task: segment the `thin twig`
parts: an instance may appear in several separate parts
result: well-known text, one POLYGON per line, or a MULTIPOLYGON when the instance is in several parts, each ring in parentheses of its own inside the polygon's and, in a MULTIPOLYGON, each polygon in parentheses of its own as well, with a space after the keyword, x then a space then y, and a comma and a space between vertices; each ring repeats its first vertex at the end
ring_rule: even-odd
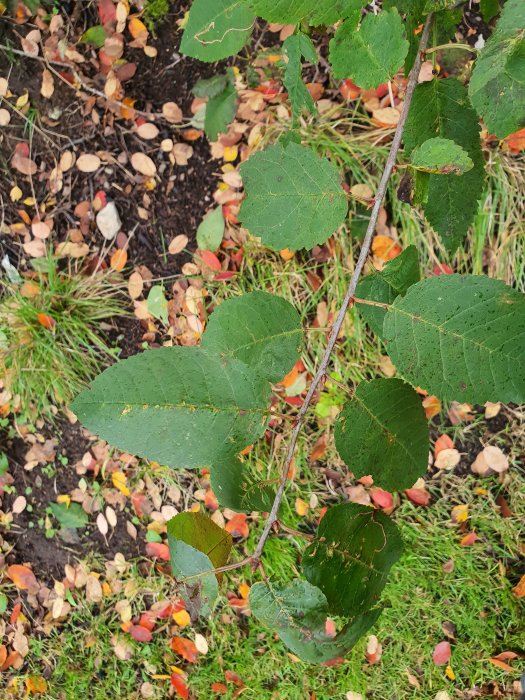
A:
POLYGON ((385 309, 389 309, 391 306, 391 304, 379 302, 371 300, 363 299, 356 297, 352 299, 353 303, 359 303, 365 305, 382 308, 385 309))
POLYGON ((405 125, 414 91, 416 87, 424 53, 427 45, 433 14, 429 14, 422 33, 418 52, 408 80, 403 108, 393 139, 390 150, 378 188, 368 227, 356 266, 349 283, 342 306, 331 331, 326 350, 304 401, 297 415, 297 421, 292 433, 286 459, 283 465, 279 484, 273 504, 252 559, 256 566, 259 561, 267 539, 277 518, 280 505, 285 491, 290 465, 294 455, 296 444, 304 422, 309 406, 316 391, 326 374, 328 365, 347 312, 369 253, 379 213, 387 188, 388 182, 395 164, 396 158, 401 142, 405 125))

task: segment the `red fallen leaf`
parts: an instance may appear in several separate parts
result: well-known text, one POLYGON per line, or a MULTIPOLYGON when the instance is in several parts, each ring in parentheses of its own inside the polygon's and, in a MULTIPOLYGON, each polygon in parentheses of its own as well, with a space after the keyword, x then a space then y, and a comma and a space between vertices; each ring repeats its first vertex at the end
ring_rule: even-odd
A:
POLYGON ((145 515, 145 511, 143 508, 146 498, 144 494, 140 492, 133 492, 131 496, 132 504, 139 519, 145 515))
POLYGON ((214 279, 218 281, 225 281, 231 279, 236 276, 237 273, 233 271, 223 271, 214 276, 214 279))
POLYGON ((310 454, 309 459, 310 462, 314 462, 321 459, 324 455, 326 451, 328 442, 328 433, 324 432, 316 442, 310 454))
POLYGON ((334 622, 331 618, 327 618, 325 622, 325 633, 327 637, 333 638, 337 635, 336 627, 334 622))
POLYGON ((239 598, 234 596, 230 598, 229 597, 228 602, 231 607, 236 608, 240 610, 247 610, 249 604, 247 600, 243 598, 239 598))
POLYGON ((290 397, 286 396, 282 399, 288 404, 294 406, 300 406, 304 403, 304 399, 299 396, 290 397))
POLYGON ((219 694, 226 694, 228 691, 227 687, 224 683, 214 682, 211 686, 211 690, 216 693, 219 694))
POLYGON ((0 648, 0 668, 4 664, 7 658, 7 649, 5 645, 1 643, 0 648))
POLYGON ((146 545, 146 555, 161 559, 165 561, 169 561, 170 559, 169 547, 163 543, 153 542, 148 542, 146 545))
POLYGON ((233 225, 238 225, 239 221, 237 215, 239 212, 240 202, 236 200, 226 201, 222 206, 223 214, 225 220, 229 223, 233 225))
POLYGON ((129 632, 134 639, 139 642, 146 643, 151 641, 153 636, 150 630, 145 627, 141 625, 132 625, 129 630, 129 632))
POLYGON ((12 580, 16 587, 22 590, 27 590, 38 587, 38 582, 33 572, 27 567, 23 565, 10 565, 7 570, 7 576, 12 580))
MULTIPOLYGON (((157 615, 158 619, 166 619, 170 617, 174 611, 174 605, 171 601, 168 601, 158 610, 157 615)), ((184 609, 184 604, 183 604, 181 609, 184 609)))
MULTIPOLYGON (((388 83, 383 83, 378 86, 375 91, 377 97, 381 99, 383 97, 388 94, 389 90, 388 87, 388 83)), ((394 90, 394 87, 395 83, 392 83, 392 90, 394 90)))
POLYGON ((275 81, 268 81, 256 87, 255 90, 261 94, 268 99, 271 99, 276 96, 279 92, 279 84, 275 81))
POLYGON ((113 2, 113 0, 98 0, 98 10, 99 16, 103 25, 116 21, 116 6, 113 2))
POLYGON ((56 325, 56 321, 50 316, 46 314, 42 313, 38 313, 37 318, 38 322, 44 327, 50 330, 56 325))
POLYGON ((508 651, 504 651, 506 652, 501 652, 501 653, 491 658, 496 659, 501 661, 518 658, 518 654, 516 652, 508 651))
POLYGON ((445 449, 454 449, 454 444, 451 438, 448 435, 444 434, 437 438, 435 443, 434 450, 434 457, 436 458, 441 451, 445 449))
POLYGON ((432 274, 433 276, 437 276, 445 274, 454 274, 453 270, 448 264, 444 263, 438 263, 433 267, 432 274))
POLYGON ((132 62, 126 62, 120 66, 116 69, 115 74, 117 78, 120 82, 125 82, 133 78, 136 73, 137 69, 137 65, 132 62))
POLYGON ((410 501, 416 505, 427 506, 430 501, 430 494, 424 489, 416 488, 413 488, 405 490, 405 494, 410 501))
POLYGON ((198 652, 194 642, 186 638, 178 636, 174 636, 171 641, 171 647, 173 651, 190 663, 194 663, 197 659, 198 652))
POLYGON ((375 505, 379 506, 381 508, 385 509, 389 509, 393 508, 394 504, 393 497, 391 493, 382 489, 378 487, 372 487, 370 490, 370 495, 375 505))
POLYGON ((10 624, 15 625, 17 621, 21 611, 21 603, 19 602, 14 605, 10 618, 10 624))
POLYGON ((221 264, 219 260, 216 255, 212 252, 207 250, 200 251, 200 256, 205 264, 213 270, 219 272, 222 270, 221 264))
POLYGON ((443 641, 438 643, 434 649, 432 654, 432 658, 435 665, 440 666, 445 665, 449 662, 451 655, 451 647, 449 641, 443 641))
POLYGON ((326 667, 335 667, 340 665, 344 662, 344 658, 340 657, 337 657, 333 659, 325 662, 322 665, 326 667))
POLYGON ((216 497, 211 488, 206 491, 204 502, 206 508, 212 511, 216 511, 218 509, 219 505, 218 501, 216 497))
POLYGON ((4 671, 18 663, 21 662, 22 658, 19 652, 15 651, 12 651, 8 654, 6 659, 0 668, 0 671, 4 671))
POLYGON ((145 611, 141 616, 138 624, 143 627, 152 632, 156 623, 156 616, 150 611, 145 611))
POLYGON ((371 487, 373 484, 373 477, 370 475, 366 475, 356 480, 360 484, 361 484, 366 487, 371 487))
POLYGON ((177 692, 178 695, 185 700, 189 699, 189 692, 188 687, 182 675, 175 673, 171 675, 170 682, 177 692))
POLYGON ((460 545, 463 546, 470 546, 474 544, 479 538, 477 534, 475 532, 471 532, 467 534, 460 540, 460 545))
POLYGON ((248 525, 246 521, 247 515, 243 513, 238 513, 233 516, 230 521, 226 524, 225 529, 228 533, 235 537, 239 537, 243 538, 248 537, 249 531, 248 525))
POLYGON ((503 518, 507 518, 512 517, 513 514, 510 508, 506 499, 500 494, 496 498, 496 503, 500 509, 500 513, 503 518))
POLYGON ((361 90, 351 79, 347 79, 342 82, 340 89, 341 94, 344 99, 348 101, 356 99, 360 96, 361 90))
POLYGON ((234 672, 229 670, 226 670, 224 674, 225 676, 226 681, 234 684, 238 687, 245 687, 245 683, 244 682, 237 673, 234 672))
POLYGON ((106 192, 101 190, 96 192, 93 202, 94 208, 99 210, 103 208, 107 205, 107 197, 106 192))

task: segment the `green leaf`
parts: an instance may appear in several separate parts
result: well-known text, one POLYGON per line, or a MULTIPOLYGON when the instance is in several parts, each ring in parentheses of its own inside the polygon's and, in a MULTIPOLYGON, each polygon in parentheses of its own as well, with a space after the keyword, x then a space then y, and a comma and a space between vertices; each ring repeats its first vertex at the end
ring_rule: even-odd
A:
POLYGON ((96 48, 101 48, 104 44, 108 35, 103 25, 96 25, 89 28, 81 37, 80 41, 84 43, 92 44, 96 48))
POLYGON ((500 281, 482 276, 460 275, 455 274, 438 276, 421 281, 409 289, 405 297, 398 297, 385 316, 384 336, 388 352, 401 375, 411 382, 444 399, 483 404, 487 401, 524 402, 525 395, 525 296, 500 281))
POLYGON ((303 55, 305 59, 316 65, 318 60, 315 48, 310 38, 306 34, 299 33, 287 37, 283 44, 283 53, 288 60, 284 65, 284 70, 283 83, 287 91, 292 107, 292 128, 296 127, 299 121, 303 108, 305 108, 311 113, 315 113, 315 105, 311 95, 302 79, 302 69, 301 58, 303 55))
POLYGON ((219 206, 206 215, 197 230, 196 237, 198 247, 202 250, 216 251, 219 247, 223 238, 225 225, 222 206, 219 206))
POLYGON ((485 22, 490 22, 500 11, 500 7, 499 0, 480 0, 480 11, 485 22))
POLYGON ((216 141, 220 133, 226 132, 230 123, 234 120, 237 110, 237 92, 233 82, 228 84, 224 90, 218 94, 210 98, 205 107, 205 116, 204 129, 210 141, 216 141))
POLYGON ((460 175, 472 169, 474 165, 472 160, 464 149, 452 140, 439 137, 435 137, 424 142, 412 150, 410 161, 411 167, 420 171, 433 174, 451 174, 460 175))
POLYGON ((473 70, 469 86, 469 93, 472 103, 484 121, 489 132, 496 134, 499 138, 503 138, 525 126, 525 3, 521 0, 506 0, 495 29, 480 53, 473 70))
POLYGON ((163 285, 154 285, 150 290, 147 299, 147 307, 149 312, 155 317, 161 320, 163 323, 167 325, 169 320, 168 315, 168 303, 165 294, 163 285))
POLYGON ((64 503, 50 503, 50 510, 61 526, 66 529, 77 529, 85 527, 88 522, 88 516, 80 504, 72 502, 69 507, 64 503))
POLYGON ((478 118, 469 103, 466 91, 462 84, 454 78, 440 80, 433 80, 419 84, 416 88, 408 117, 404 135, 406 153, 410 157, 413 151, 427 140, 439 137, 452 140, 466 151, 474 164, 473 168, 459 177, 452 174, 446 175, 429 175, 427 200, 423 207, 427 220, 440 235, 447 249, 452 252, 456 249, 463 239, 478 209, 478 200, 482 193, 484 177, 484 163, 480 143, 478 118))
MULTIPOLYGON (((382 303, 391 304, 399 294, 404 294, 411 285, 419 281, 420 275, 418 255, 416 247, 412 245, 407 247, 401 254, 387 263, 382 271, 372 273, 361 280, 357 286, 355 296, 359 298, 382 303)), ((373 331, 381 338, 383 334, 383 325, 386 309, 369 305, 356 303, 358 310, 373 331)))
POLYGON ((338 29, 334 37, 330 42, 330 63, 332 64, 334 77, 343 79, 350 78, 361 87, 366 89, 374 88, 392 78, 404 61, 409 49, 409 43, 406 39, 403 23, 396 8, 387 11, 383 11, 377 15, 367 14, 363 20, 360 27, 356 29, 356 16, 346 20, 338 29))
POLYGON ((211 483, 212 489, 221 507, 242 512, 260 511, 264 512, 270 510, 275 497, 275 488, 269 483, 251 476, 247 471, 247 467, 237 458, 233 457, 213 463, 210 469, 211 483))
POLYGON ((360 9, 366 4, 366 0, 321 0, 246 0, 246 4, 259 16, 270 22, 295 24, 304 21, 313 26, 330 25, 360 9))
POLYGON ((247 42, 251 34, 253 24, 255 17, 242 0, 194 0, 191 6, 188 21, 183 34, 180 50, 184 55, 208 62, 214 62, 231 56, 239 52, 247 42))
POLYGON ((216 97, 218 95, 223 92, 231 81, 230 72, 215 75, 208 79, 202 79, 197 82, 192 89, 192 92, 195 96, 203 99, 216 97))
POLYGON ((419 477, 425 474, 428 464, 429 439, 427 422, 420 398, 413 388, 399 379, 378 378, 369 382, 361 382, 350 400, 346 403, 336 422, 335 435, 336 448, 355 478, 371 475, 376 485, 389 491, 400 490, 412 487, 419 477))
POLYGON ((218 597, 219 587, 217 578, 213 572, 214 567, 208 556, 182 541, 172 538, 169 542, 170 562, 173 575, 179 584, 181 596, 186 604, 186 608, 193 620, 199 616, 205 617, 210 615, 218 597), (185 580, 186 577, 192 577, 185 580))
POLYGON ((182 512, 170 519, 167 524, 168 544, 173 540, 179 540, 205 554, 210 560, 214 568, 222 567, 228 563, 233 541, 231 535, 215 523, 207 516, 201 513, 182 512))
POLYGON ((303 568, 305 576, 311 584, 320 588, 327 598, 330 612, 343 615, 356 615, 364 612, 377 602, 386 583, 389 570, 402 554, 403 548, 399 532, 392 520, 378 510, 353 503, 344 503, 328 509, 320 522, 316 538, 306 550, 303 557, 303 568))
POLYGON ((312 247, 325 242, 344 221, 347 211, 347 203, 339 172, 328 160, 320 157, 310 148, 291 142, 284 149, 279 143, 255 154, 242 164, 240 170, 245 188, 245 197, 240 212, 241 221, 255 236, 259 236, 263 244, 278 250, 286 248, 293 250, 312 247))
POLYGON ((242 361, 270 382, 277 382, 292 370, 301 353, 303 338, 303 332, 299 315, 292 305, 282 298, 262 291, 256 291, 223 301, 212 313, 202 338, 202 347, 214 352, 224 357, 233 357, 242 361))
POLYGON ((409 49, 405 61, 405 75, 408 75, 414 62, 418 50, 420 38, 420 33, 415 32, 424 20, 424 8, 426 0, 384 0, 383 5, 383 10, 388 10, 393 8, 397 8, 400 14, 404 16, 404 22, 406 35, 409 42, 409 49))
POLYGON ((282 641, 290 650, 304 661, 319 664, 345 655, 376 621, 381 613, 381 609, 375 609, 364 615, 356 617, 347 624, 334 638, 326 634, 325 625, 329 612, 326 598, 319 589, 300 579, 296 579, 286 587, 265 583, 256 583, 251 587, 249 597, 250 608, 254 616, 262 623, 277 631, 282 641))
POLYGON ((70 407, 87 428, 120 449, 170 466, 189 469, 212 464, 217 460, 235 455, 263 434, 266 422, 265 415, 270 395, 270 384, 238 360, 221 357, 200 348, 178 346, 153 349, 119 362, 107 369, 92 382, 91 388, 82 392, 70 407))

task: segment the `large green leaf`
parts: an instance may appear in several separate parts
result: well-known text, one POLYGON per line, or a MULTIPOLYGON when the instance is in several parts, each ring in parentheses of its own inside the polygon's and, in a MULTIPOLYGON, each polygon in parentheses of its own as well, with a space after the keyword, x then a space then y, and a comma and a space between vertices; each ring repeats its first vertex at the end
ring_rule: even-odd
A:
POLYGON ((408 52, 409 44, 405 37, 404 25, 396 8, 387 11, 383 11, 377 15, 371 14, 366 15, 358 30, 356 24, 360 14, 355 14, 340 26, 330 44, 330 60, 335 78, 350 79, 363 88, 374 88, 392 78, 403 63, 408 52))
POLYGON ((170 562, 173 575, 179 585, 180 594, 186 604, 186 608, 193 619, 199 616, 210 616, 219 593, 219 586, 217 578, 213 572, 214 567, 208 556, 182 541, 172 538, 169 542, 170 562))
POLYGON ((291 304, 282 298, 262 291, 257 291, 223 301, 211 314, 208 324, 202 338, 202 346, 222 356, 236 358, 242 361, 271 382, 277 382, 290 372, 301 353, 303 338, 303 332, 299 315, 291 304))
POLYGON ((334 637, 328 636, 325 630, 325 624, 329 614, 326 598, 318 588, 301 579, 296 579, 286 587, 265 583, 257 583, 251 587, 249 598, 251 611, 258 620, 272 629, 276 629, 283 642, 290 650, 304 661, 312 663, 322 663, 345 655, 376 621, 381 613, 380 607, 361 616, 355 617, 334 637))
POLYGON ((428 463, 429 440, 427 422, 420 398, 414 389, 399 379, 378 378, 372 381, 359 384, 351 400, 347 402, 337 420, 335 431, 335 441, 337 450, 356 478, 372 474, 374 484, 388 490, 401 490, 411 487, 426 471, 428 463))
POLYGON ((472 169, 474 165, 466 150, 451 140, 439 137, 436 137, 423 142, 412 151, 410 161, 411 167, 420 171, 432 174, 451 174, 460 175, 472 169))
POLYGON ((342 615, 354 616, 363 613, 376 603, 386 583, 389 569, 401 556, 403 545, 397 528, 391 519, 376 509, 353 503, 343 503, 329 509, 321 520, 316 538, 306 550, 303 557, 303 572, 311 584, 320 588, 327 598, 330 612, 342 615))
POLYGON ((107 369, 92 382, 91 387, 77 396, 71 408, 86 427, 113 445, 134 454, 175 467, 192 468, 212 464, 215 460, 234 455, 263 434, 266 422, 265 415, 270 393, 270 385, 266 381, 239 360, 219 356, 200 348, 186 347, 166 347, 148 351, 117 363, 107 369))
POLYGON ((211 520, 208 516, 198 512, 182 512, 170 519, 167 524, 168 544, 172 540, 178 540, 182 541, 203 553, 209 558, 215 569, 228 563, 233 541, 230 534, 211 520))
POLYGON ((206 134, 211 141, 217 140, 219 134, 227 131, 229 124, 235 119, 237 108, 237 93, 234 83, 229 83, 223 91, 216 95, 210 98, 205 107, 205 121, 204 126, 206 134))
POLYGON ((304 20, 313 26, 325 24, 332 24, 348 16, 357 9, 361 9, 367 0, 246 0, 246 4, 259 16, 270 22, 287 23, 298 23, 304 20))
POLYGON ((255 17, 243 0, 194 0, 191 6, 188 21, 183 34, 180 49, 182 54, 207 62, 214 62, 238 53, 249 39, 255 17))
POLYGON ((488 401, 525 402, 525 296, 500 281, 481 276, 459 275, 455 274, 438 276, 421 281, 409 289, 405 297, 398 297, 385 316, 384 336, 389 354, 400 373, 411 382, 442 398, 482 404, 488 401))
POLYGON ((274 501, 276 489, 273 485, 250 474, 246 466, 237 458, 228 458, 230 459, 215 462, 210 468, 211 484, 214 493, 221 507, 243 512, 262 511, 269 511, 274 501))
POLYGON ((347 211, 347 203, 339 172, 327 159, 319 157, 312 149, 292 142, 285 147, 276 144, 250 157, 240 168, 246 196, 240 211, 241 221, 255 236, 259 236, 263 244, 278 250, 286 248, 293 250, 312 247, 325 242, 344 221, 347 211))
POLYGON ((288 92, 289 99, 292 106, 292 127, 296 126, 302 113, 302 109, 305 108, 311 113, 315 113, 315 105, 313 99, 302 78, 302 69, 301 56, 315 65, 317 64, 317 54, 312 41, 307 35, 299 33, 289 36, 283 43, 283 52, 287 59, 284 70, 283 83, 288 92))
MULTIPOLYGON (((482 192, 484 176, 484 165, 479 136, 479 125, 477 116, 470 105, 465 87, 457 80, 450 78, 443 80, 433 80, 419 84, 416 88, 405 128, 405 148, 409 156, 427 140, 439 137, 452 140, 467 152, 474 165, 472 169, 460 176, 437 174, 428 176, 428 192, 424 209, 426 217, 434 229, 440 234, 447 249, 453 252, 462 241, 478 209, 478 201, 482 192)), ((418 200, 425 199, 419 195, 418 200)))
MULTIPOLYGON (((363 278, 357 286, 355 297, 382 303, 391 304, 399 294, 404 294, 411 285, 419 281, 420 275, 418 255, 416 247, 411 245, 395 258, 387 263, 382 271, 373 273, 363 278)), ((384 317, 386 313, 385 309, 380 307, 356 303, 358 310, 377 336, 382 337, 384 317)))
POLYGON ((495 30, 480 53, 473 70, 469 86, 469 94, 473 105, 483 118, 488 130, 502 138, 524 127, 525 123, 525 2, 521 0, 507 0, 497 23, 495 30))

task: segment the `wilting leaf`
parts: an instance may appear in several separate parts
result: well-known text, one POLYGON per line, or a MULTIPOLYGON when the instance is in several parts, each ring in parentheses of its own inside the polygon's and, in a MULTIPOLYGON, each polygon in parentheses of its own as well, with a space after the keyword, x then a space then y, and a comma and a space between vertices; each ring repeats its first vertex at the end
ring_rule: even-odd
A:
POLYGON ((312 663, 322 663, 346 654, 376 621, 382 609, 375 609, 361 616, 354 617, 335 637, 326 634, 325 624, 329 614, 327 599, 319 589, 305 581, 297 579, 286 587, 263 583, 254 584, 250 590, 249 601, 252 612, 259 621, 277 631, 284 644, 303 660, 312 663))
POLYGON ((330 54, 329 59, 333 69, 334 77, 344 79, 350 78, 363 89, 374 88, 392 78, 403 63, 408 52, 409 44, 405 37, 405 28, 396 8, 375 15, 371 13, 366 15, 358 28, 360 13, 356 12, 339 27, 330 43, 330 54))
POLYGON ((283 298, 261 291, 256 291, 237 297, 228 299, 217 306, 211 315, 202 338, 202 347, 226 357, 231 357, 241 360, 271 382, 276 382, 283 378, 293 367, 301 353, 303 332, 299 315, 292 305, 283 298))
POLYGON ((197 468, 233 456, 264 433, 266 419, 264 414, 269 400, 270 385, 240 361, 217 356, 199 348, 189 347, 173 347, 150 350, 114 364, 95 379, 88 390, 83 391, 74 401, 71 408, 86 427, 112 444, 129 452, 176 467, 185 468, 197 468))
POLYGON ((390 491, 409 488, 427 471, 429 442, 427 421, 418 395, 414 389, 399 379, 381 378, 361 383, 338 417, 335 432, 336 449, 356 478, 371 474, 376 485, 390 491))
POLYGON ((251 156, 240 168, 245 188, 246 197, 241 207, 240 216, 242 222, 255 236, 259 236, 264 244, 278 250, 287 249, 311 248, 315 245, 324 243, 344 221, 347 211, 346 198, 337 169, 326 159, 320 157, 310 148, 291 142, 286 147, 276 144, 251 156))
POLYGON ((524 126, 525 118, 524 108, 525 100, 525 5, 522 0, 507 0, 495 28, 475 62, 469 86, 469 95, 473 105, 482 117, 489 132, 494 133, 501 139, 524 126))
POLYGON ((354 616, 365 611, 377 602, 386 582, 390 568, 400 558, 403 548, 397 526, 379 510, 353 503, 343 503, 329 509, 321 520, 316 538, 306 550, 303 557, 303 570, 308 581, 321 589, 327 598, 330 611, 337 614, 354 616))
POLYGON ((191 6, 188 21, 185 27, 181 43, 180 50, 184 55, 208 62, 213 62, 226 58, 239 52, 249 39, 255 17, 243 1, 236 0, 194 0, 191 6))
POLYGON ((482 404, 488 401, 520 402, 525 400, 525 357, 523 350, 525 339, 525 296, 500 281, 481 276, 451 274, 429 278, 412 286, 404 297, 398 297, 387 312, 384 324, 384 336, 389 354, 399 372, 415 386, 419 386, 441 398, 482 404))

